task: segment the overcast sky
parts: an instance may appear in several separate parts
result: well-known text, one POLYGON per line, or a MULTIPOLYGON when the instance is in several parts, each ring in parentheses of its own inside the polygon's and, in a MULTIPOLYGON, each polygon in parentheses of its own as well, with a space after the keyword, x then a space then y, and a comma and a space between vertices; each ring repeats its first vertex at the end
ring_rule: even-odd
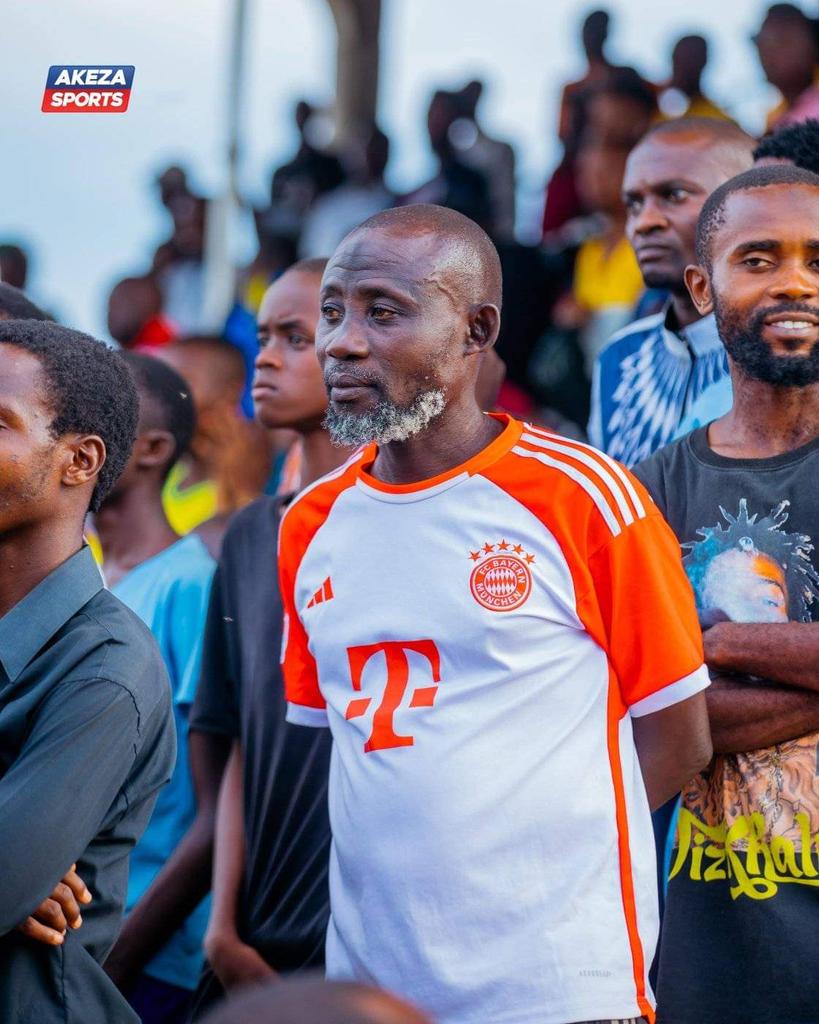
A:
MULTIPOLYGON (((139 5, 121 0, 32 0, 7 8, 0 43, 0 125, 2 132, 0 239, 23 239, 34 255, 31 295, 54 310, 65 323, 104 335, 104 303, 111 284, 123 274, 143 271, 153 246, 166 235, 167 227, 150 185, 155 172, 170 161, 185 163, 198 187, 211 192, 224 186, 226 41, 232 6, 230 0, 143 0, 139 5), (136 69, 129 111, 123 115, 42 115, 39 110, 49 64, 134 64, 136 69)), ((592 4, 570 0, 384 0, 380 121, 393 142, 390 181, 399 190, 416 185, 431 168, 424 133, 424 110, 430 90, 480 75, 490 84, 482 112, 487 128, 517 145, 523 191, 535 195, 556 157, 554 130, 560 85, 583 70, 577 39, 579 21, 592 4)), ((257 202, 264 198, 272 165, 287 157, 294 145, 290 111, 294 99, 303 95, 319 103, 331 100, 334 77, 334 33, 324 0, 250 0, 243 125, 242 191, 257 202)), ((775 97, 762 78, 750 38, 768 4, 762 0, 686 0, 671 10, 653 0, 613 0, 612 58, 635 66, 657 81, 667 74, 670 45, 678 35, 699 30, 709 38, 713 52, 706 82, 709 91, 749 129, 758 130, 775 97)))

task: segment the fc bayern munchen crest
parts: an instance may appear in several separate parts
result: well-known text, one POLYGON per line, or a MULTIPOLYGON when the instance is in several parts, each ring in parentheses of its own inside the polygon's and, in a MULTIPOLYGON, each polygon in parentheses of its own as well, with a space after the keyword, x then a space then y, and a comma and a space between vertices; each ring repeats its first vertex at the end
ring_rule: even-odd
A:
POLYGON ((470 589, 477 602, 489 610, 501 612, 514 610, 524 604, 532 590, 532 578, 530 567, 535 557, 525 552, 520 544, 512 545, 504 541, 494 545, 487 543, 477 551, 470 552, 470 557, 476 564, 470 576, 470 589))

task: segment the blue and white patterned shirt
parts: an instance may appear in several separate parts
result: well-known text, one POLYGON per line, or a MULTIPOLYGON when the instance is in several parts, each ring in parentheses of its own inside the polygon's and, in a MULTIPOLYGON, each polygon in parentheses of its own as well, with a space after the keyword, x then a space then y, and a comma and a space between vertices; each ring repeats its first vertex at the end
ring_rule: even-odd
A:
POLYGON ((718 334, 713 313, 678 331, 669 329, 667 308, 662 312, 635 322, 616 333, 598 356, 593 376, 589 438, 593 444, 629 467, 643 460, 674 439, 681 421, 701 393, 728 373, 725 351, 718 334))

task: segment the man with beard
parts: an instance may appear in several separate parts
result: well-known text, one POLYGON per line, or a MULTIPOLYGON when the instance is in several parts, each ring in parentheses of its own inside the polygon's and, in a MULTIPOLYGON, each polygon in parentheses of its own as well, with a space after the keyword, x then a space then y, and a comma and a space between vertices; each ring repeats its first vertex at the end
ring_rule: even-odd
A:
POLYGON ((697 237, 698 265, 685 271, 690 294, 701 316, 713 312, 727 351, 735 399, 730 412, 657 453, 636 470, 679 537, 703 628, 706 661, 714 678, 707 699, 716 756, 707 770, 686 784, 670 874, 659 969, 660 1020, 672 1024, 754 1024, 819 1020, 819 986, 812 956, 819 914, 819 784, 816 771, 819 730, 819 568, 814 550, 819 522, 819 176, 793 167, 767 166, 744 173, 717 189, 702 208, 697 237))
POLYGON ((626 233, 634 249, 646 287, 668 291, 670 297, 662 312, 640 319, 614 335, 598 357, 594 368, 589 437, 593 444, 630 466, 645 458, 672 439, 683 416, 702 391, 727 373, 724 351, 716 331, 713 316, 701 317, 685 288, 684 271, 694 260, 694 242, 697 218, 708 195, 723 182, 751 166, 753 140, 732 123, 706 118, 694 118, 662 123, 647 133, 629 155, 623 182, 623 198, 626 208, 626 233))
POLYGON ((653 1016, 653 997, 646 979, 658 928, 650 808, 661 803, 710 758, 699 628, 676 542, 642 487, 618 464, 588 447, 501 416, 484 416, 474 394, 480 365, 498 335, 501 280, 498 254, 481 228, 455 211, 420 204, 383 212, 365 222, 342 242, 324 272, 316 348, 329 392, 328 429, 339 444, 367 444, 343 466, 300 494, 282 519, 279 549, 281 591, 286 616, 283 658, 289 721, 332 730, 329 799, 332 830, 327 966, 330 978, 368 981, 412 999, 441 1024, 550 1024, 653 1016))

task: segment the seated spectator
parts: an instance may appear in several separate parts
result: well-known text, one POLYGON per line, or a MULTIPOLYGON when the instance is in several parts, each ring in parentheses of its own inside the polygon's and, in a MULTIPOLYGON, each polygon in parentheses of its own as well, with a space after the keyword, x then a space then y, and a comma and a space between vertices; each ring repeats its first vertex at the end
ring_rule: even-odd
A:
POLYGON ((768 130, 819 116, 819 78, 816 73, 819 53, 814 25, 808 16, 798 7, 790 3, 777 3, 769 8, 758 33, 754 38, 762 68, 768 81, 780 91, 783 100, 768 114, 766 126, 768 130))
POLYGON ((28 257, 24 249, 16 244, 7 242, 0 244, 0 281, 21 290, 25 289, 28 271, 28 257))
POLYGON ((157 356, 174 368, 190 385, 196 411, 196 429, 188 455, 173 467, 163 488, 163 502, 168 520, 177 534, 184 535, 195 530, 216 558, 229 516, 262 493, 270 472, 271 454, 268 440, 261 428, 247 420, 241 412, 240 404, 245 385, 245 363, 238 349, 218 337, 188 337, 156 350, 157 356))
POLYGON ((698 117, 728 119, 728 115, 703 93, 701 80, 708 60, 708 42, 702 35, 689 35, 681 38, 676 42, 672 51, 672 75, 658 99, 662 115, 669 118, 683 117, 687 118, 698 117))
POLYGON ((195 801, 188 763, 187 720, 198 680, 202 636, 214 563, 198 536, 178 537, 166 519, 161 500, 163 484, 174 463, 185 453, 194 433, 195 411, 187 383, 170 367, 146 355, 128 354, 125 358, 136 382, 140 411, 136 442, 122 475, 95 515, 95 526, 104 556, 105 577, 112 593, 137 614, 151 630, 162 653, 170 679, 177 738, 177 760, 169 785, 161 792, 150 822, 131 855, 125 924, 105 967, 145 1024, 162 1024, 183 1018, 203 965, 201 948, 207 919, 207 905, 196 906, 202 894, 195 890, 196 836, 183 840, 195 816, 195 801))
POLYGON ((416 189, 400 198, 398 205, 430 204, 448 207, 464 214, 492 231, 489 189, 486 177, 481 173, 468 166, 459 158, 450 138, 450 130, 458 115, 458 102, 454 93, 438 89, 431 98, 428 110, 427 125, 431 149, 438 159, 438 171, 431 179, 416 189))
POLYGON ((468 166, 483 174, 488 184, 491 209, 491 221, 496 241, 510 242, 514 240, 515 222, 515 152, 510 144, 493 138, 485 132, 478 119, 477 109, 484 90, 484 84, 478 80, 473 80, 465 85, 455 96, 458 116, 450 128, 450 138, 459 159, 468 166))
POLYGON ((667 289, 671 297, 662 312, 629 325, 611 338, 598 357, 594 370, 589 435, 593 444, 630 466, 668 442, 692 403, 709 385, 727 373, 726 359, 711 316, 702 317, 692 302, 685 285, 685 268, 695 261, 694 240, 697 218, 708 195, 727 178, 750 166, 753 140, 732 123, 713 119, 686 119, 659 123, 629 155, 623 187, 627 213, 626 229, 647 287, 667 289))
POLYGON ((349 146, 344 161, 348 177, 346 182, 316 199, 306 214, 299 247, 301 256, 319 258, 333 252, 347 233, 368 217, 392 205, 394 197, 384 183, 384 173, 389 157, 389 141, 386 135, 374 127, 368 138, 358 140, 349 146))
POLYGON ((293 980, 274 982, 237 995, 209 1016, 203 1024, 322 1024, 432 1024, 432 1020, 404 1001, 376 988, 352 982, 328 982, 321 980, 293 980))
POLYGON ((108 297, 107 322, 109 334, 123 349, 151 349, 166 344, 177 336, 178 332, 174 324, 162 314, 163 304, 162 292, 152 275, 125 278, 116 284, 108 297))

